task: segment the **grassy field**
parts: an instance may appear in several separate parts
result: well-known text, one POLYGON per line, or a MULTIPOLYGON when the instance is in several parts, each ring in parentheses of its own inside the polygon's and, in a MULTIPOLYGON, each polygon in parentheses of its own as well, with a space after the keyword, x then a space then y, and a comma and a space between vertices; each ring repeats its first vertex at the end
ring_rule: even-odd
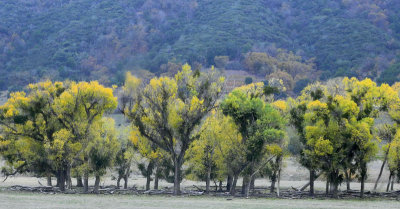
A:
POLYGON ((8 193, 0 192, 0 208, 71 208, 112 208, 116 209, 131 208, 156 209, 157 208, 217 208, 222 209, 227 208, 231 209, 238 208, 254 209, 259 208, 283 208, 346 208, 350 209, 354 208, 382 208, 389 209, 400 208, 400 202, 396 201, 366 200, 367 201, 351 200, 315 200, 311 199, 303 200, 271 199, 245 199, 237 198, 230 200, 220 197, 181 197, 159 196, 133 196, 123 195, 119 196, 95 195, 63 195, 59 194, 53 195, 47 195, 32 193, 8 193))

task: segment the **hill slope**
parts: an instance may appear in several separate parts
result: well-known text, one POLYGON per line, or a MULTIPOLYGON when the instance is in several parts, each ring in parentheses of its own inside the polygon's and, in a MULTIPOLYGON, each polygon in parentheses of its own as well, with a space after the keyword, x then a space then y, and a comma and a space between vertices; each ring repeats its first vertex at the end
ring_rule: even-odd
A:
POLYGON ((43 79, 63 79, 67 78, 78 80, 99 79, 103 84, 121 83, 126 70, 146 69, 156 73, 160 73, 160 66, 169 61, 179 63, 185 62, 198 63, 207 66, 214 64, 214 56, 227 55, 232 60, 236 60, 241 68, 245 52, 254 51, 267 52, 271 46, 290 50, 306 59, 315 57, 318 70, 323 70, 322 79, 338 76, 349 75, 377 77, 388 68, 394 77, 399 74, 397 68, 393 70, 400 47, 400 2, 396 0, 317 0, 313 1, 291 0, 118 0, 2 0, 0 6, 0 89, 10 89, 43 79))

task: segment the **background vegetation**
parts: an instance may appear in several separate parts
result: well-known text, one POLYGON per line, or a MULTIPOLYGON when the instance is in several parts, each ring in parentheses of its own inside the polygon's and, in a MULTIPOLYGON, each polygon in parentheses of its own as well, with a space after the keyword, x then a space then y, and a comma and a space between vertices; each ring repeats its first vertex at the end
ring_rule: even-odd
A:
MULTIPOLYGON (((54 80, 63 80, 67 78, 74 80, 98 80, 103 84, 121 84, 124 80, 125 71, 134 71, 144 77, 142 69, 158 74, 176 70, 172 64, 188 62, 194 67, 216 65, 228 69, 252 71, 245 65, 246 52, 263 52, 275 58, 277 48, 283 48, 299 56, 302 62, 314 58, 315 70, 322 71, 314 79, 325 79, 337 76, 379 77, 379 82, 390 82, 398 76, 398 56, 400 45, 400 3, 395 0, 382 1, 378 0, 318 0, 314 1, 290 0, 222 0, 218 1, 204 0, 123 0, 119 1, 105 0, 5 0, 0 2, 0 89, 17 89, 26 84, 48 78, 54 80), (228 56, 226 62, 216 62, 215 56, 228 56)), ((261 76, 267 76, 264 71, 261 76)), ((302 79, 300 85, 305 85, 302 79)))

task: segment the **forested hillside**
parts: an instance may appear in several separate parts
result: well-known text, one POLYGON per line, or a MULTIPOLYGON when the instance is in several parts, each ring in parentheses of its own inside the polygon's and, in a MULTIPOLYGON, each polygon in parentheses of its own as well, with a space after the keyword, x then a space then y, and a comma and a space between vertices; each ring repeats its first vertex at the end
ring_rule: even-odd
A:
POLYGON ((122 83, 126 71, 132 71, 145 76, 149 71, 155 74, 170 73, 176 72, 178 64, 187 62, 196 67, 208 67, 212 65, 229 70, 245 70, 263 77, 275 72, 281 76, 285 73, 292 75, 289 79, 293 87, 306 85, 309 80, 329 78, 339 76, 371 77, 379 82, 395 82, 399 74, 400 28, 400 1, 396 0, 236 0, 90 0, 1 0, 0 8, 0 89, 16 89, 28 83, 46 79, 61 80, 68 78, 74 80, 97 80, 106 85, 122 83), (283 67, 288 60, 302 63, 301 67, 311 66, 312 77, 302 77, 283 67), (249 65, 253 53, 248 52, 260 52, 257 62, 249 65), (276 64, 271 65, 271 56, 276 64))

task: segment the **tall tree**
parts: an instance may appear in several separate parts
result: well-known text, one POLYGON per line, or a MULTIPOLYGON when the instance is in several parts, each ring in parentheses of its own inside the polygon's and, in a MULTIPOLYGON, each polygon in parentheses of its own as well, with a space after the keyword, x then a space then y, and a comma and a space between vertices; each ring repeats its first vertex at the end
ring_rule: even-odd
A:
POLYGON ((230 149, 233 148, 231 141, 238 137, 238 132, 235 125, 233 124, 231 119, 225 116, 219 111, 212 111, 212 112, 201 126, 199 139, 195 140, 190 147, 185 157, 187 160, 189 168, 193 179, 198 179, 206 181, 206 193, 210 193, 210 184, 211 180, 219 181, 222 182, 229 172, 226 161, 226 157, 230 149))
POLYGON ((57 178, 61 190, 65 190, 65 182, 67 182, 67 187, 71 186, 70 175, 71 168, 78 166, 84 149, 88 143, 88 134, 92 124, 101 119, 104 113, 115 109, 117 104, 112 89, 106 88, 96 82, 82 82, 78 83, 72 82, 52 82, 49 81, 36 84, 29 85, 27 94, 23 92, 13 93, 7 103, 0 108, 1 112, 0 121, 3 131, 2 130, 3 139, 8 141, 3 156, 6 156, 9 165, 13 166, 18 171, 33 171, 39 175, 53 173, 57 178), (18 161, 18 166, 11 165, 18 161))
POLYGON ((261 170, 259 168, 265 166, 264 157, 269 154, 267 147, 268 145, 277 144, 283 139, 284 135, 284 130, 283 132, 285 122, 278 110, 265 103, 260 97, 263 95, 263 84, 257 83, 236 89, 227 96, 221 104, 222 109, 224 114, 232 117, 237 126, 239 131, 243 137, 242 142, 246 148, 245 157, 246 161, 241 166, 241 172, 243 172, 244 178, 243 182, 245 195, 248 195, 250 185, 251 177, 261 170))
POLYGON ((98 194, 99 190, 100 177, 106 173, 106 169, 112 167, 117 153, 120 145, 117 138, 116 133, 114 120, 110 118, 104 118, 101 120, 96 122, 91 128, 88 136, 89 142, 84 152, 88 159, 88 167, 90 171, 94 173, 95 179, 95 183, 93 192, 98 194))
MULTIPOLYGON (((174 195, 180 194, 181 168, 184 162, 184 156, 190 145, 198 136, 193 132, 207 114, 213 109, 222 89, 224 78, 218 76, 218 72, 213 69, 207 72, 192 71, 190 66, 186 64, 182 67, 182 71, 178 72, 174 78, 162 77, 152 79, 148 85, 143 89, 138 87, 135 91, 131 91, 129 99, 123 105, 124 111, 133 123, 138 129, 141 135, 149 140, 161 149, 165 150, 170 156, 174 164, 174 195), (131 106, 125 104, 132 104, 131 106)), ((128 91, 128 86, 136 86, 131 84, 137 79, 127 76, 126 89, 128 91)))

